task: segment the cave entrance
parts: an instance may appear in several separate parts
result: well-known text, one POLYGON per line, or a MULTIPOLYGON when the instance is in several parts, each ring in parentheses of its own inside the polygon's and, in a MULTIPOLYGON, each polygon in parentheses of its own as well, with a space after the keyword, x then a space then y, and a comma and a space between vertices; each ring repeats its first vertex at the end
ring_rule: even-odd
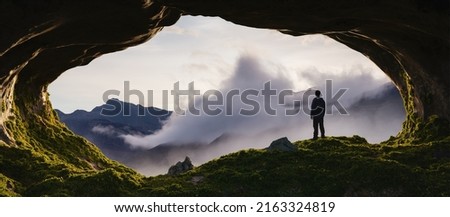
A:
MULTIPOLYGON (((165 28, 148 42, 125 51, 106 55, 95 60, 87 66, 72 69, 64 73, 50 85, 49 90, 52 103, 55 109, 61 110, 65 118, 61 118, 71 130, 85 137, 101 148, 108 157, 122 162, 145 174, 163 173, 167 171, 167 166, 179 160, 187 153, 197 163, 205 162, 226 152, 247 148, 262 148, 276 138, 287 136, 293 141, 310 138, 312 134, 312 123, 304 113, 290 118, 283 115, 270 116, 260 113, 251 117, 239 118, 240 115, 207 117, 179 116, 158 121, 130 116, 112 119, 102 119, 92 113, 99 112, 91 109, 106 103, 103 97, 108 90, 116 90, 116 99, 144 106, 153 106, 173 111, 175 106, 172 100, 164 101, 164 90, 169 94, 175 83, 179 82, 180 89, 188 89, 189 83, 194 82, 196 89, 203 93, 209 90, 228 90, 234 88, 245 89, 262 85, 270 79, 279 87, 299 92, 311 88, 323 89, 326 80, 332 80, 335 89, 340 88, 348 89, 341 101, 348 110, 348 115, 334 114, 326 118, 327 134, 331 136, 346 136, 359 135, 367 138, 370 142, 377 143, 396 135, 401 129, 405 116, 404 108, 400 96, 390 80, 374 63, 361 54, 334 40, 322 35, 312 35, 296 37, 280 33, 274 30, 255 29, 236 25, 218 18, 183 16, 175 25, 165 28), (185 145, 181 152, 162 159, 155 163, 161 168, 144 168, 140 165, 147 164, 137 160, 142 154, 142 149, 153 149, 159 145, 168 144, 185 145), (222 144, 240 143, 245 144, 227 148, 220 148, 208 154, 195 154, 195 145, 204 144, 222 144), (118 141, 127 148, 118 147, 110 144, 118 141), (154 127, 146 123, 135 124, 140 121, 151 121, 154 127), (136 90, 144 95, 142 100, 136 90), (154 97, 149 98, 150 90, 154 97), (125 95, 127 89, 131 94, 125 95), (130 153, 124 157, 123 152, 130 153)), ((162 150, 168 153, 173 151, 162 150)))

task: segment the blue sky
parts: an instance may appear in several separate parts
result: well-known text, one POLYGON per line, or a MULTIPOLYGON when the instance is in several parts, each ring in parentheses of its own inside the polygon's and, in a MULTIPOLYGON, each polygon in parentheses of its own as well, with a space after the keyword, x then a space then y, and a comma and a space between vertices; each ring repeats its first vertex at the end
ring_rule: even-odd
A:
MULTIPOLYGON (((95 60, 88 65, 71 69, 64 73, 54 82, 49 87, 50 96, 54 107, 68 113, 78 109, 90 110, 94 107, 104 103, 102 97, 104 92, 111 89, 115 89, 124 92, 124 81, 129 81, 131 89, 137 89, 145 93, 149 90, 154 90, 154 101, 153 106, 162 107, 162 90, 171 90, 175 82, 180 81, 180 88, 187 88, 188 83, 194 81, 196 87, 203 92, 209 89, 216 89, 221 86, 222 82, 231 76, 240 57, 244 55, 256 56, 264 64, 265 68, 281 74, 293 82, 295 90, 304 90, 314 85, 302 76, 302 72, 314 70, 331 75, 346 73, 361 73, 369 71, 372 76, 381 82, 387 82, 388 78, 376 65, 363 55, 323 35, 312 35, 297 37, 287 35, 271 30, 250 28, 236 25, 218 18, 184 16, 173 26, 165 28, 149 41, 141 45, 127 49, 123 51, 105 55, 95 60), (355 70, 355 67, 364 70, 355 70)), ((137 103, 137 97, 132 97, 130 102, 137 103)), ((169 100, 169 110, 173 105, 169 100)), ((144 105, 149 106, 146 98, 144 105)), ((118 98, 123 100, 123 93, 118 98)))

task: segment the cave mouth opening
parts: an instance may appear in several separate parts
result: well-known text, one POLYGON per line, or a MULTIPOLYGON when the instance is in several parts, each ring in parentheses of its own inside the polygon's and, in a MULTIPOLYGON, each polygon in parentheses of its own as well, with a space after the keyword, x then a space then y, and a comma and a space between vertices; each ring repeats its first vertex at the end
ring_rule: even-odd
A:
POLYGON ((180 89, 188 87, 188 83, 195 82, 195 87, 203 93, 213 89, 224 91, 234 88, 245 89, 256 86, 262 87, 267 80, 275 80, 279 87, 299 91, 313 87, 319 89, 324 88, 325 80, 332 80, 335 90, 342 88, 349 89, 342 99, 345 107, 349 108, 348 115, 333 114, 326 118, 327 136, 346 136, 359 135, 366 138, 373 143, 378 143, 396 135, 401 130, 405 115, 404 108, 399 93, 390 80, 374 63, 360 53, 324 35, 311 35, 295 37, 272 30, 250 28, 230 23, 219 18, 183 16, 175 25, 165 28, 147 43, 119 52, 109 54, 95 60, 87 66, 72 69, 64 73, 48 87, 54 108, 60 110, 60 118, 71 130, 93 142, 111 159, 120 161, 142 173, 151 175, 166 172, 168 166, 188 155, 197 163, 202 163, 220 155, 246 148, 263 148, 274 139, 286 136, 293 141, 310 138, 312 133, 312 124, 304 113, 294 117, 287 117, 282 115, 272 116, 261 114, 246 118, 216 116, 206 118, 201 116, 193 118, 189 116, 164 119, 165 125, 160 122, 152 122, 153 126, 146 124, 135 124, 137 120, 130 116, 123 119, 101 119, 90 112, 74 111, 79 109, 89 111, 94 107, 106 103, 103 97, 108 90, 119 90, 115 98, 144 106, 153 106, 174 111, 174 104, 164 104, 162 95, 166 89, 169 94, 176 82, 180 82, 180 89), (138 157, 136 148, 150 149, 161 144, 189 145, 208 144, 221 141, 225 144, 240 143, 253 145, 217 149, 207 153, 196 154, 195 148, 184 148, 178 153, 171 152, 170 156, 151 163, 159 168, 145 168, 141 165, 150 165, 138 157), (125 89, 138 91, 144 94, 143 100, 134 92, 125 97, 125 89), (154 92, 152 100, 148 99, 148 89, 154 92), (238 132, 245 132, 251 136, 245 137, 238 132), (128 148, 109 144, 115 142, 128 148), (123 152, 129 152, 128 156, 123 157, 123 152), (255 141, 256 135, 264 135, 255 141), (237 140, 229 140, 233 136, 237 140))
MULTIPOLYGON (((364 148, 362 155, 368 157, 368 163, 360 164, 361 158, 346 154, 362 172, 367 166, 381 166, 380 171, 386 167, 386 162, 392 162, 400 168, 391 170, 400 181, 406 177, 429 176, 429 186, 439 186, 423 194, 430 195, 441 195, 446 192, 445 183, 436 185, 435 180, 447 180, 434 171, 444 169, 440 164, 445 162, 450 132, 450 104, 449 97, 450 45, 449 36, 448 1, 374 1, 370 3, 363 1, 285 1, 281 4, 273 1, 214 1, 140 0, 136 1, 48 1, 43 4, 32 1, 5 1, 1 3, 2 30, 0 45, 0 72, 2 103, 2 113, 0 119, 0 173, 7 195, 39 196, 66 195, 90 196, 95 195, 160 195, 159 189, 173 189, 173 182, 166 182, 165 176, 160 179, 146 179, 135 171, 106 157, 95 145, 74 133, 59 120, 51 105, 48 94, 48 85, 68 69, 87 64, 101 55, 118 51, 143 43, 154 36, 165 26, 171 26, 184 14, 221 17, 239 25, 280 30, 288 35, 323 34, 367 56, 383 70, 400 90, 407 115, 400 135, 379 146, 371 146, 381 153, 378 164, 364 148), (436 156, 435 160, 426 157, 427 170, 417 171, 417 162, 423 162, 423 156, 436 156), (399 173, 395 171, 405 171, 406 166, 411 166, 410 173, 399 173), (396 163, 402 158, 405 163, 396 163)), ((379 183, 374 183, 375 195, 386 195, 385 189, 398 189, 403 183, 394 181, 381 188, 379 183)), ((102 83, 95 79, 95 73, 83 77, 86 90, 92 80, 98 87, 102 83)), ((422 194, 414 186, 425 186, 423 182, 416 184, 399 195, 422 194)), ((316 192, 322 195, 335 194, 336 188, 327 188, 325 193, 320 185, 316 192)), ((279 123, 272 119, 262 126, 269 126, 279 123)), ((354 176, 348 176, 349 180, 341 183, 355 183, 354 176)), ((229 192, 219 186, 218 195, 229 192)), ((377 180, 379 173, 374 173, 370 180, 377 180)), ((324 180, 334 180, 333 176, 326 175, 324 180)), ((216 141, 226 141, 227 135, 223 136, 216 141)), ((247 135, 252 127, 241 131, 247 135)), ((355 189, 353 185, 338 189, 355 189)), ((184 187, 180 193, 171 195, 185 195, 184 187)), ((318 144, 305 139, 303 143, 318 144)), ((223 176, 236 174, 231 170, 223 176)), ((200 187, 199 195, 206 192, 200 187)), ((93 62, 90 67, 106 57, 93 62)), ((320 161, 328 166, 330 161, 320 161)), ((317 170, 321 177, 324 170, 317 170)), ((186 129, 197 129, 197 125, 186 129)), ((112 63, 108 68, 115 69, 112 63)), ((274 176, 265 176, 272 180, 274 176)), ((339 163, 340 159, 332 157, 339 163)), ((360 192, 367 193, 365 188, 360 192)), ((84 91, 92 95, 92 91, 84 91)), ((299 121, 292 119, 298 125, 299 121)))

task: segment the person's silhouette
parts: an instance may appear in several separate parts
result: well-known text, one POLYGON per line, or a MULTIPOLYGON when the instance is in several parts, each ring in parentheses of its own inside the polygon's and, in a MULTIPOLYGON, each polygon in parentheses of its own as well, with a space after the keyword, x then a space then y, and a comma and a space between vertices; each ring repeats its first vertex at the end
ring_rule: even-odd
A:
POLYGON ((311 119, 313 119, 313 129, 314 127, 313 139, 317 139, 318 135, 318 128, 320 125, 321 137, 325 137, 324 121, 325 109, 326 107, 325 102, 323 98, 321 98, 321 92, 318 90, 315 92, 316 98, 313 99, 311 106, 311 111, 310 116, 311 114, 311 119))

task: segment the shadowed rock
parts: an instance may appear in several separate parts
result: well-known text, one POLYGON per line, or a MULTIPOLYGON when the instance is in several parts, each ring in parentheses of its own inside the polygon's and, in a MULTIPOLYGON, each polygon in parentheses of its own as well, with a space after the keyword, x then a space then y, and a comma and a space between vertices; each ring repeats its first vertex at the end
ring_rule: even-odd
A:
POLYGON ((193 165, 189 157, 186 156, 185 160, 182 162, 178 162, 174 165, 169 168, 168 175, 177 175, 188 171, 193 169, 194 166, 193 165))
POLYGON ((278 139, 272 142, 268 148, 266 149, 272 151, 274 150, 290 152, 298 150, 297 149, 297 147, 290 142, 286 137, 285 137, 278 139))

